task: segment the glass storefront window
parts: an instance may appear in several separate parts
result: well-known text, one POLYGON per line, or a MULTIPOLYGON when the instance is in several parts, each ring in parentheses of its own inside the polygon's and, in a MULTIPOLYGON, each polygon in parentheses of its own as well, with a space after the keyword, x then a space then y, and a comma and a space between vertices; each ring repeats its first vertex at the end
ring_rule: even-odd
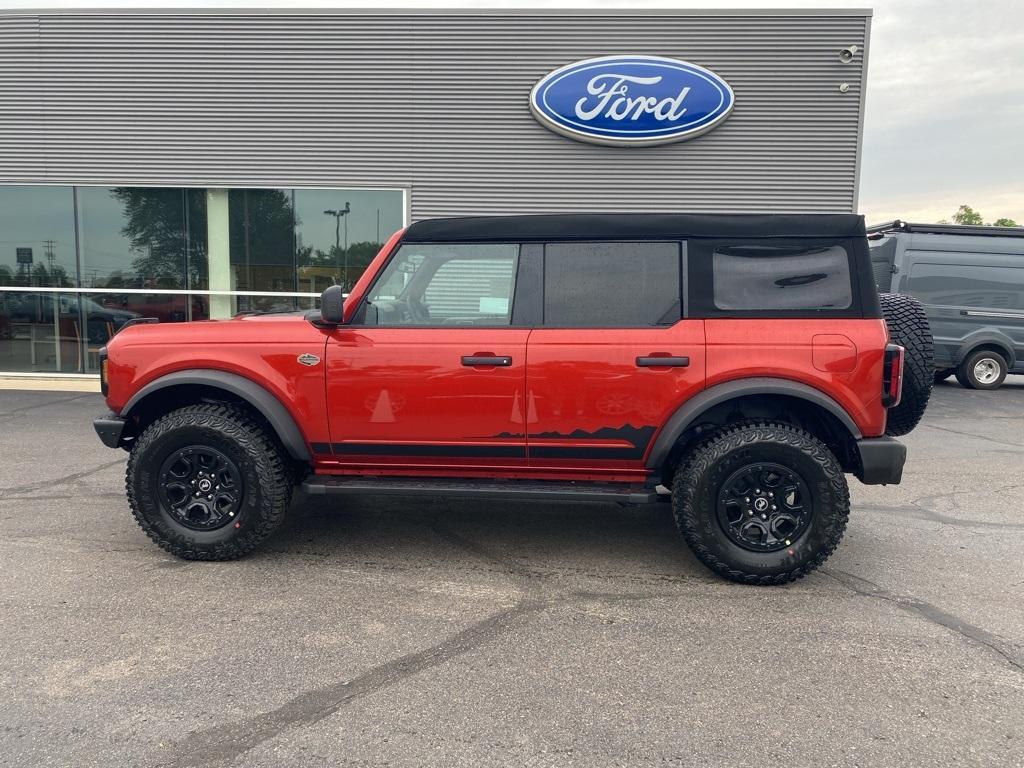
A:
MULTIPOLYGON (((230 190, 229 196, 230 260, 232 267, 232 289, 239 291, 266 291, 295 292, 294 239, 294 216, 291 193, 287 190, 230 190)), ((256 310, 251 297, 239 296, 237 311, 256 310)), ((290 306, 290 299, 275 302, 271 308, 290 306)))
POLYGON ((236 311, 303 310, 317 306, 313 296, 244 296, 245 291, 318 294, 331 283, 351 287, 389 236, 404 225, 405 198, 402 190, 310 189, 212 189, 43 186, 0 186, 0 371, 46 373, 95 373, 99 348, 128 320, 142 316, 173 322, 228 317, 236 311), (226 291, 232 296, 188 293, 205 290, 226 291))
POLYGON ((0 186, 0 286, 77 287, 76 247, 74 209, 74 189, 69 186, 0 186))
POLYGON ((0 293, 0 370, 16 372, 78 373, 81 365, 81 340, 82 328, 78 294, 4 291, 0 293))
POLYGON ((398 190, 295 189, 294 194, 296 266, 300 291, 318 293, 333 284, 341 284, 346 291, 351 289, 388 237, 404 225, 404 194, 398 190))
POLYGON ((205 261, 205 198, 186 189, 111 188, 90 187, 77 189, 81 255, 84 287, 121 288, 185 289, 204 284, 207 277, 205 261))

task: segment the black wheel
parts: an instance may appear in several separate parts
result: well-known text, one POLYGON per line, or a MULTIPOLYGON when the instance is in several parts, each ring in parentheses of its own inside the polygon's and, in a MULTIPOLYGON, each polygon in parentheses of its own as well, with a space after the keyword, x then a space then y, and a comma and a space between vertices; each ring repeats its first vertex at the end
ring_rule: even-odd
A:
POLYGON ((845 476, 834 455, 825 445, 807 432, 785 424, 757 423, 725 428, 690 452, 674 476, 671 501, 677 528, 693 552, 704 564, 727 579, 749 584, 772 585, 793 581, 813 571, 830 556, 843 536, 849 512, 849 494, 845 476))
POLYGON ((965 387, 982 390, 994 390, 1001 386, 1008 372, 1008 365, 1006 359, 999 353, 989 350, 979 350, 968 355, 962 362, 956 372, 956 379, 965 387))
POLYGON ((900 404, 888 409, 886 435, 899 436, 907 434, 915 428, 925 412, 934 382, 934 366, 933 339, 923 305, 908 295, 881 293, 879 299, 891 340, 905 349, 902 393, 900 404))
POLYGON ((288 507, 293 487, 292 473, 277 442, 242 408, 221 404, 201 404, 175 410, 151 424, 135 442, 128 461, 126 482, 129 504, 136 520, 150 538, 169 553, 189 560, 227 560, 245 556, 282 524, 288 507))
POLYGON ((941 369, 937 369, 934 374, 934 383, 937 384, 947 380, 956 370, 952 368, 943 368, 941 369))

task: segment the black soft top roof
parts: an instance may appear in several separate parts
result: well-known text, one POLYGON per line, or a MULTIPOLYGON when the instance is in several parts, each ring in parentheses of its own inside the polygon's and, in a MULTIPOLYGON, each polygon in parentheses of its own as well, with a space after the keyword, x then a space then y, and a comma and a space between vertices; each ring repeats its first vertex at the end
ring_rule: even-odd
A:
POLYGON ((670 240, 690 238, 841 237, 865 237, 865 228, 863 216, 851 214, 554 214, 546 215, 490 216, 426 219, 408 226, 403 238, 407 242, 446 242, 584 240, 670 240))

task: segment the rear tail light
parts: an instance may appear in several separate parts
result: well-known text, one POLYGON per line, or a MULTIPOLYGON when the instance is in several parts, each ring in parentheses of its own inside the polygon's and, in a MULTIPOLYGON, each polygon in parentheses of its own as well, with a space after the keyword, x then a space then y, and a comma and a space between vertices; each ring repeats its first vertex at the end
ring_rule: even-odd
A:
POLYGON ((890 408, 899 404, 902 396, 904 357, 904 347, 894 344, 889 344, 885 347, 882 388, 882 401, 883 405, 890 408))

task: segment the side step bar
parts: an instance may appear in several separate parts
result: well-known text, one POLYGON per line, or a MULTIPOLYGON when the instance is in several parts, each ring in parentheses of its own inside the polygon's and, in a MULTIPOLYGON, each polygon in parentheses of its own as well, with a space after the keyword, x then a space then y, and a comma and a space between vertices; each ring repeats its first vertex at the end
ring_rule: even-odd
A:
POLYGON ((517 500, 613 502, 628 504, 645 504, 667 501, 668 497, 640 485, 609 483, 579 483, 560 481, 502 481, 471 479, 426 479, 420 478, 313 475, 302 483, 302 490, 309 495, 391 495, 402 496, 425 495, 465 498, 517 500))

